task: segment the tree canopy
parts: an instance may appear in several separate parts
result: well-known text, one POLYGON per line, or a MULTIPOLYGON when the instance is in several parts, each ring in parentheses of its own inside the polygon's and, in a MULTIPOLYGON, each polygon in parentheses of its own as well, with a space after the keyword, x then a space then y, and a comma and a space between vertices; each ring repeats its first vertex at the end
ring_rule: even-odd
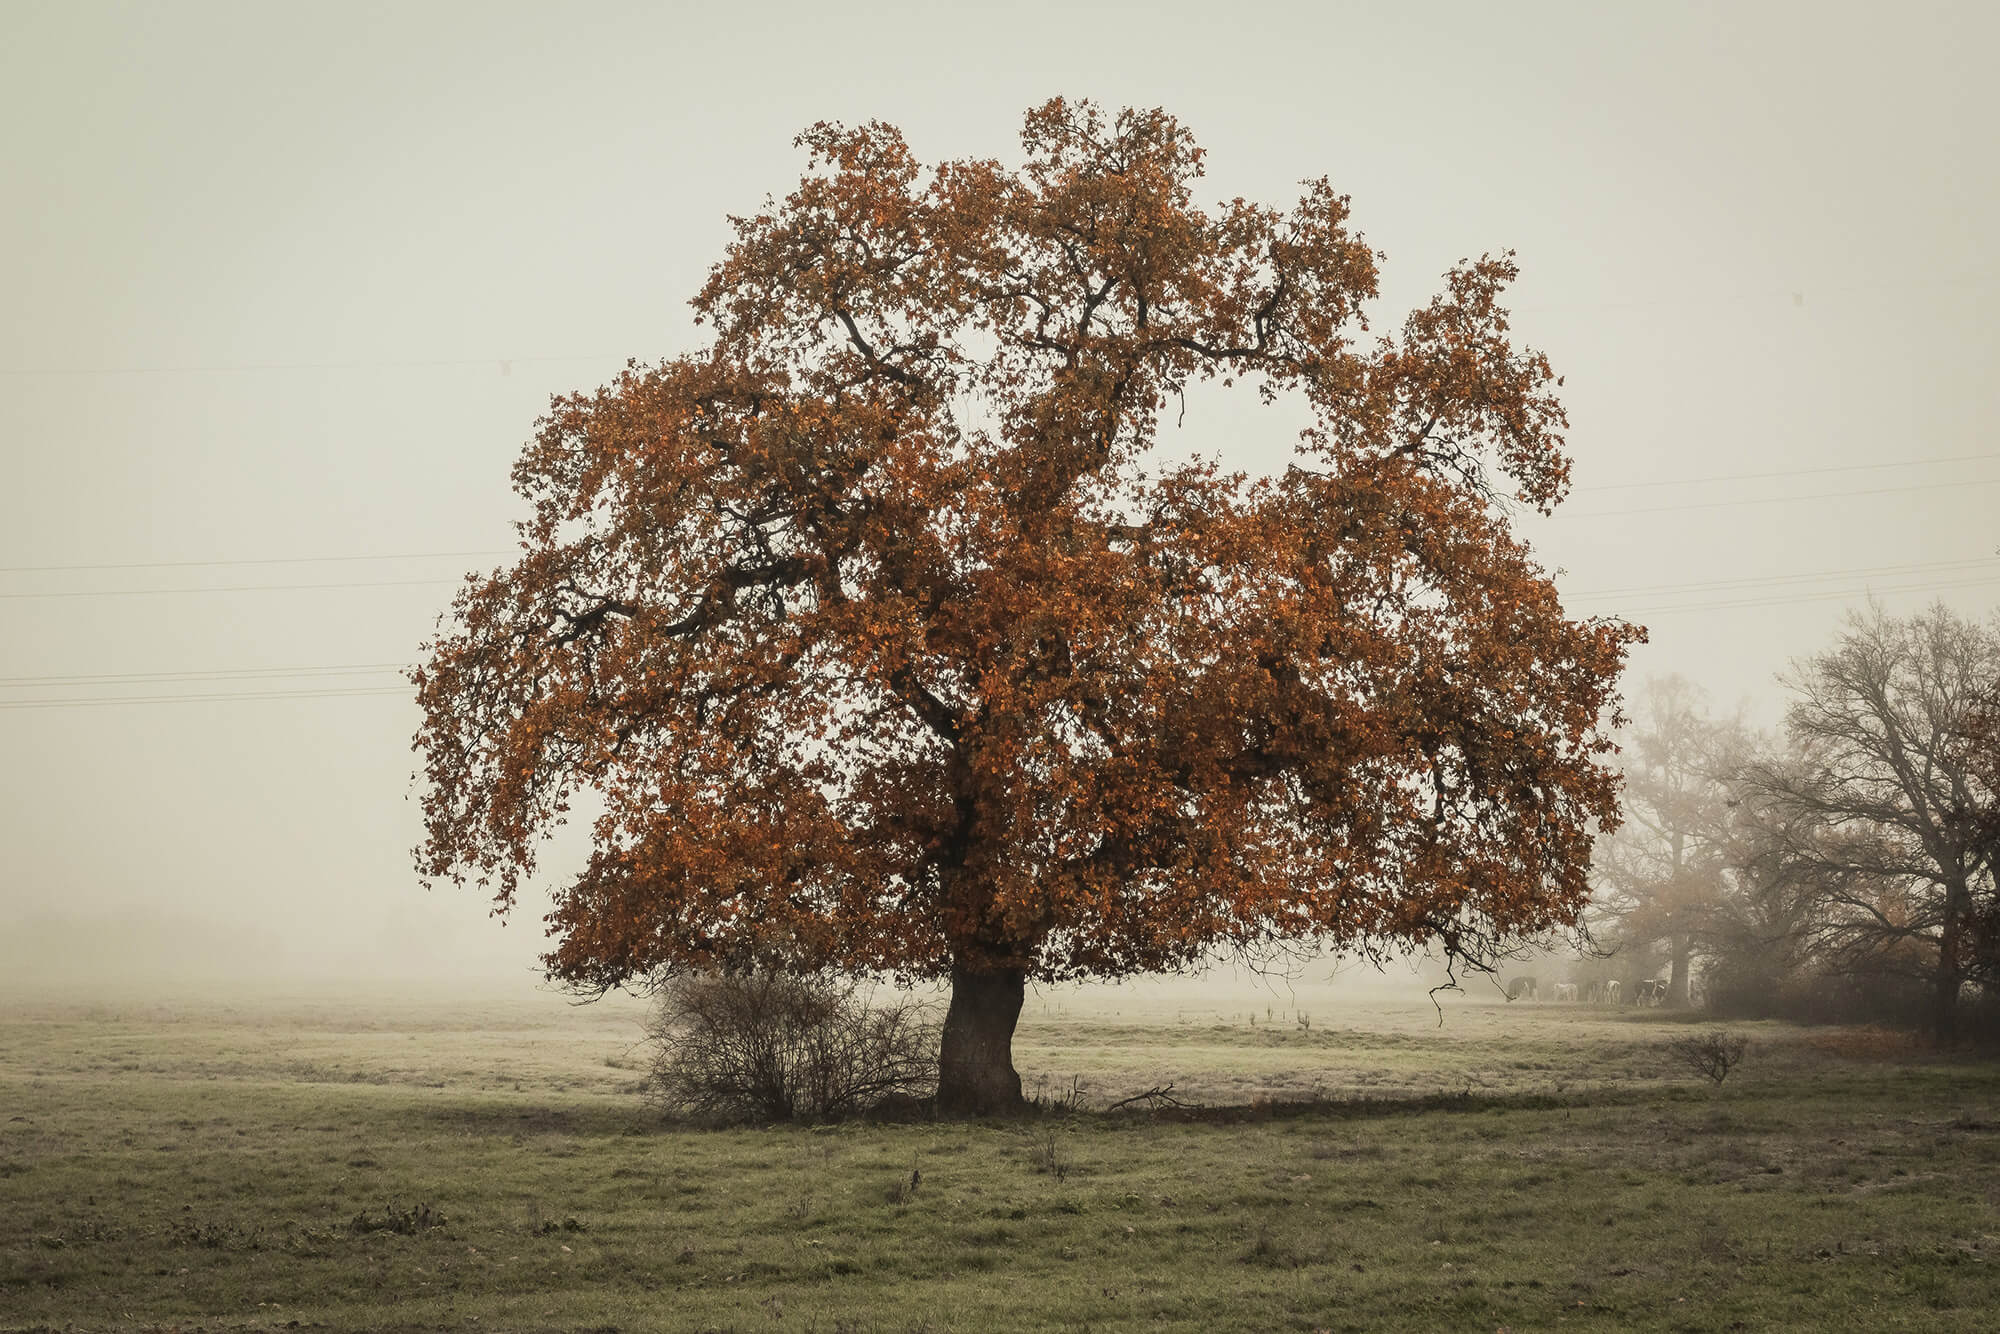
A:
POLYGON ((1835 973, 1910 977, 1930 987, 1932 1027, 1941 1038, 1955 1033, 1965 984, 2000 986, 2000 951, 1992 947, 2000 912, 2000 845, 1993 839, 2000 767, 1983 741, 2000 688, 2000 626, 1963 619, 1941 603, 1908 618, 1890 617, 1878 607, 1851 616, 1833 647, 1796 665, 1788 681, 1794 696, 1787 719, 1793 754, 1746 770, 1744 784, 1766 810, 1766 838, 1787 880, 1809 886, 1812 911, 1803 928, 1811 948, 1835 973))
POLYGON ((516 563, 465 585, 420 670, 426 879, 477 880, 506 908, 579 790, 601 798, 588 864, 555 894, 551 976, 600 989, 673 968, 826 968, 953 980, 940 1098, 974 1111, 1020 1100, 1008 1048, 1024 982, 1186 968, 1220 945, 1256 950, 1300 938, 1346 950, 1431 947, 1481 965, 1521 937, 1578 921, 1594 834, 1616 822, 1617 779, 1607 766, 1619 671, 1635 627, 1566 617, 1552 581, 1509 527, 1508 505, 1553 508, 1569 483, 1559 382, 1543 354, 1515 346, 1500 296, 1517 271, 1509 254, 1460 263, 1394 336, 1369 332, 1379 257, 1348 224, 1349 200, 1318 179, 1286 210, 1234 199, 1206 212, 1192 198, 1203 154, 1171 116, 1053 100, 1025 118, 1022 167, 958 160, 925 169, 893 127, 818 125, 799 137, 810 167, 795 191, 746 218, 693 304, 710 344, 553 404, 513 471, 529 514, 516 563), (1311 417, 1284 472, 1254 478, 1166 448, 1162 424, 1198 380, 1303 404, 1311 417))
POLYGON ((1734 808, 1740 803, 1726 781, 1749 741, 1738 722, 1711 717, 1703 692, 1682 677, 1650 679, 1635 709, 1636 722, 1624 746, 1622 803, 1625 821, 1614 835, 1599 842, 1594 870, 1599 889, 1596 917, 1606 943, 1653 964, 1651 947, 1663 944, 1670 969, 1665 1003, 1678 1008, 1690 1005, 1693 965, 1723 921, 1730 888, 1734 808))

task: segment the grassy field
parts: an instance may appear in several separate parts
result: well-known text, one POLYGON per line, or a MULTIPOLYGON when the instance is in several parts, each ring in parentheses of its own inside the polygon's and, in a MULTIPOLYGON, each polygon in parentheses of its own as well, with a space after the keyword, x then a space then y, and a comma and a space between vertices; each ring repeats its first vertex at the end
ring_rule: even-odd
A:
POLYGON ((1742 1025, 1754 1048, 1719 1090, 1677 1064, 1664 1045, 1689 1030, 1661 1013, 1473 1002, 1387 1004, 1297 1013, 1030 1004, 1017 1055, 1031 1087, 1082 1087, 1095 1106, 1160 1083, 1209 1111, 1048 1117, 1035 1122, 702 1131, 667 1127, 640 1100, 635 1010, 530 997, 506 1004, 10 1005, 0 1010, 0 1328, 877 1331, 1859 1329, 2000 1329, 2000 1063, 1938 1054, 1882 1032, 1742 1025))

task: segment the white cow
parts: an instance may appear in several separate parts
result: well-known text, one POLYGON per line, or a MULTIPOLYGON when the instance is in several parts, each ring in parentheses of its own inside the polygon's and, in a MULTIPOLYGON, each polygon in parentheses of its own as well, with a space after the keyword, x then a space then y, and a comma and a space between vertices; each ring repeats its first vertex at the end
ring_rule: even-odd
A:
POLYGON ((1570 1002, 1574 1003, 1577 999, 1578 990, 1577 985, 1573 983, 1564 982, 1555 984, 1553 999, 1558 1002, 1570 1002))
POLYGON ((1604 995, 1607 1003, 1615 1005, 1622 1004, 1622 989, 1620 981, 1613 979, 1604 984, 1604 995))

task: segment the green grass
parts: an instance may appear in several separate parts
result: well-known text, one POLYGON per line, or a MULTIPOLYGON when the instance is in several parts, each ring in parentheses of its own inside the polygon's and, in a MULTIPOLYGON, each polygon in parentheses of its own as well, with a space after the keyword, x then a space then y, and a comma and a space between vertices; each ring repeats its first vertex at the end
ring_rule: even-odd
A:
POLYGON ((1029 1015, 1018 1048, 1030 1084, 1081 1078, 1098 1103, 1159 1083, 1234 1111, 970 1124, 697 1131, 667 1127, 639 1101, 630 1011, 525 1007, 435 1012, 9 1009, 0 1021, 0 1328, 445 1329, 836 1331, 1566 1329, 1991 1329, 2000 1324, 2000 1066, 1927 1052, 1878 1034, 1751 1025, 1752 1054, 1720 1090, 1673 1066, 1663 1044, 1686 1029, 1654 1013, 1468 1004, 1448 1007, 1316 1015, 1314 1025, 1029 1015))

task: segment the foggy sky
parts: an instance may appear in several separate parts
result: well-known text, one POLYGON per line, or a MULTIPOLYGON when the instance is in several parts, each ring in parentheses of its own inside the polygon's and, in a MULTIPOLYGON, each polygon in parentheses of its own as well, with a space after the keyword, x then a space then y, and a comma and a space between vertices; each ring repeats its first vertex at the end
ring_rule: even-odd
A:
MULTIPOLYGON (((686 302, 727 240, 726 219, 793 185, 804 162, 791 137, 818 119, 897 123, 921 159, 1017 155, 1021 113, 1053 95, 1169 109, 1209 151, 1202 196, 1290 203, 1300 178, 1329 175, 1386 261, 1376 327, 1392 330, 1460 256, 1518 251, 1517 330, 1565 375, 1577 491, 1555 518, 1523 525, 1576 612, 1624 615, 1652 627, 1629 680, 1679 671, 1765 726, 1782 714, 1774 673, 1824 646, 1866 589, 1900 613, 1936 597, 1977 616, 2000 602, 1994 235, 2000 108, 1987 65, 2000 33, 1993 6, 1328 4, 987 7, 7 4, 0 13, 0 750, 0 970, 10 978, 222 969, 274 975, 529 979, 542 941, 532 902, 503 931, 474 892, 424 894, 413 877, 415 703, 390 665, 412 661, 461 572, 493 566, 511 542, 508 468, 550 394, 601 385, 627 357, 653 360, 697 345, 686 302), (309 697, 102 704, 88 700, 255 692, 309 697), (246 675, 340 666, 345 676, 246 675)), ((1283 461, 1290 431, 1271 414, 1203 397, 1178 441, 1253 469, 1283 461)))

